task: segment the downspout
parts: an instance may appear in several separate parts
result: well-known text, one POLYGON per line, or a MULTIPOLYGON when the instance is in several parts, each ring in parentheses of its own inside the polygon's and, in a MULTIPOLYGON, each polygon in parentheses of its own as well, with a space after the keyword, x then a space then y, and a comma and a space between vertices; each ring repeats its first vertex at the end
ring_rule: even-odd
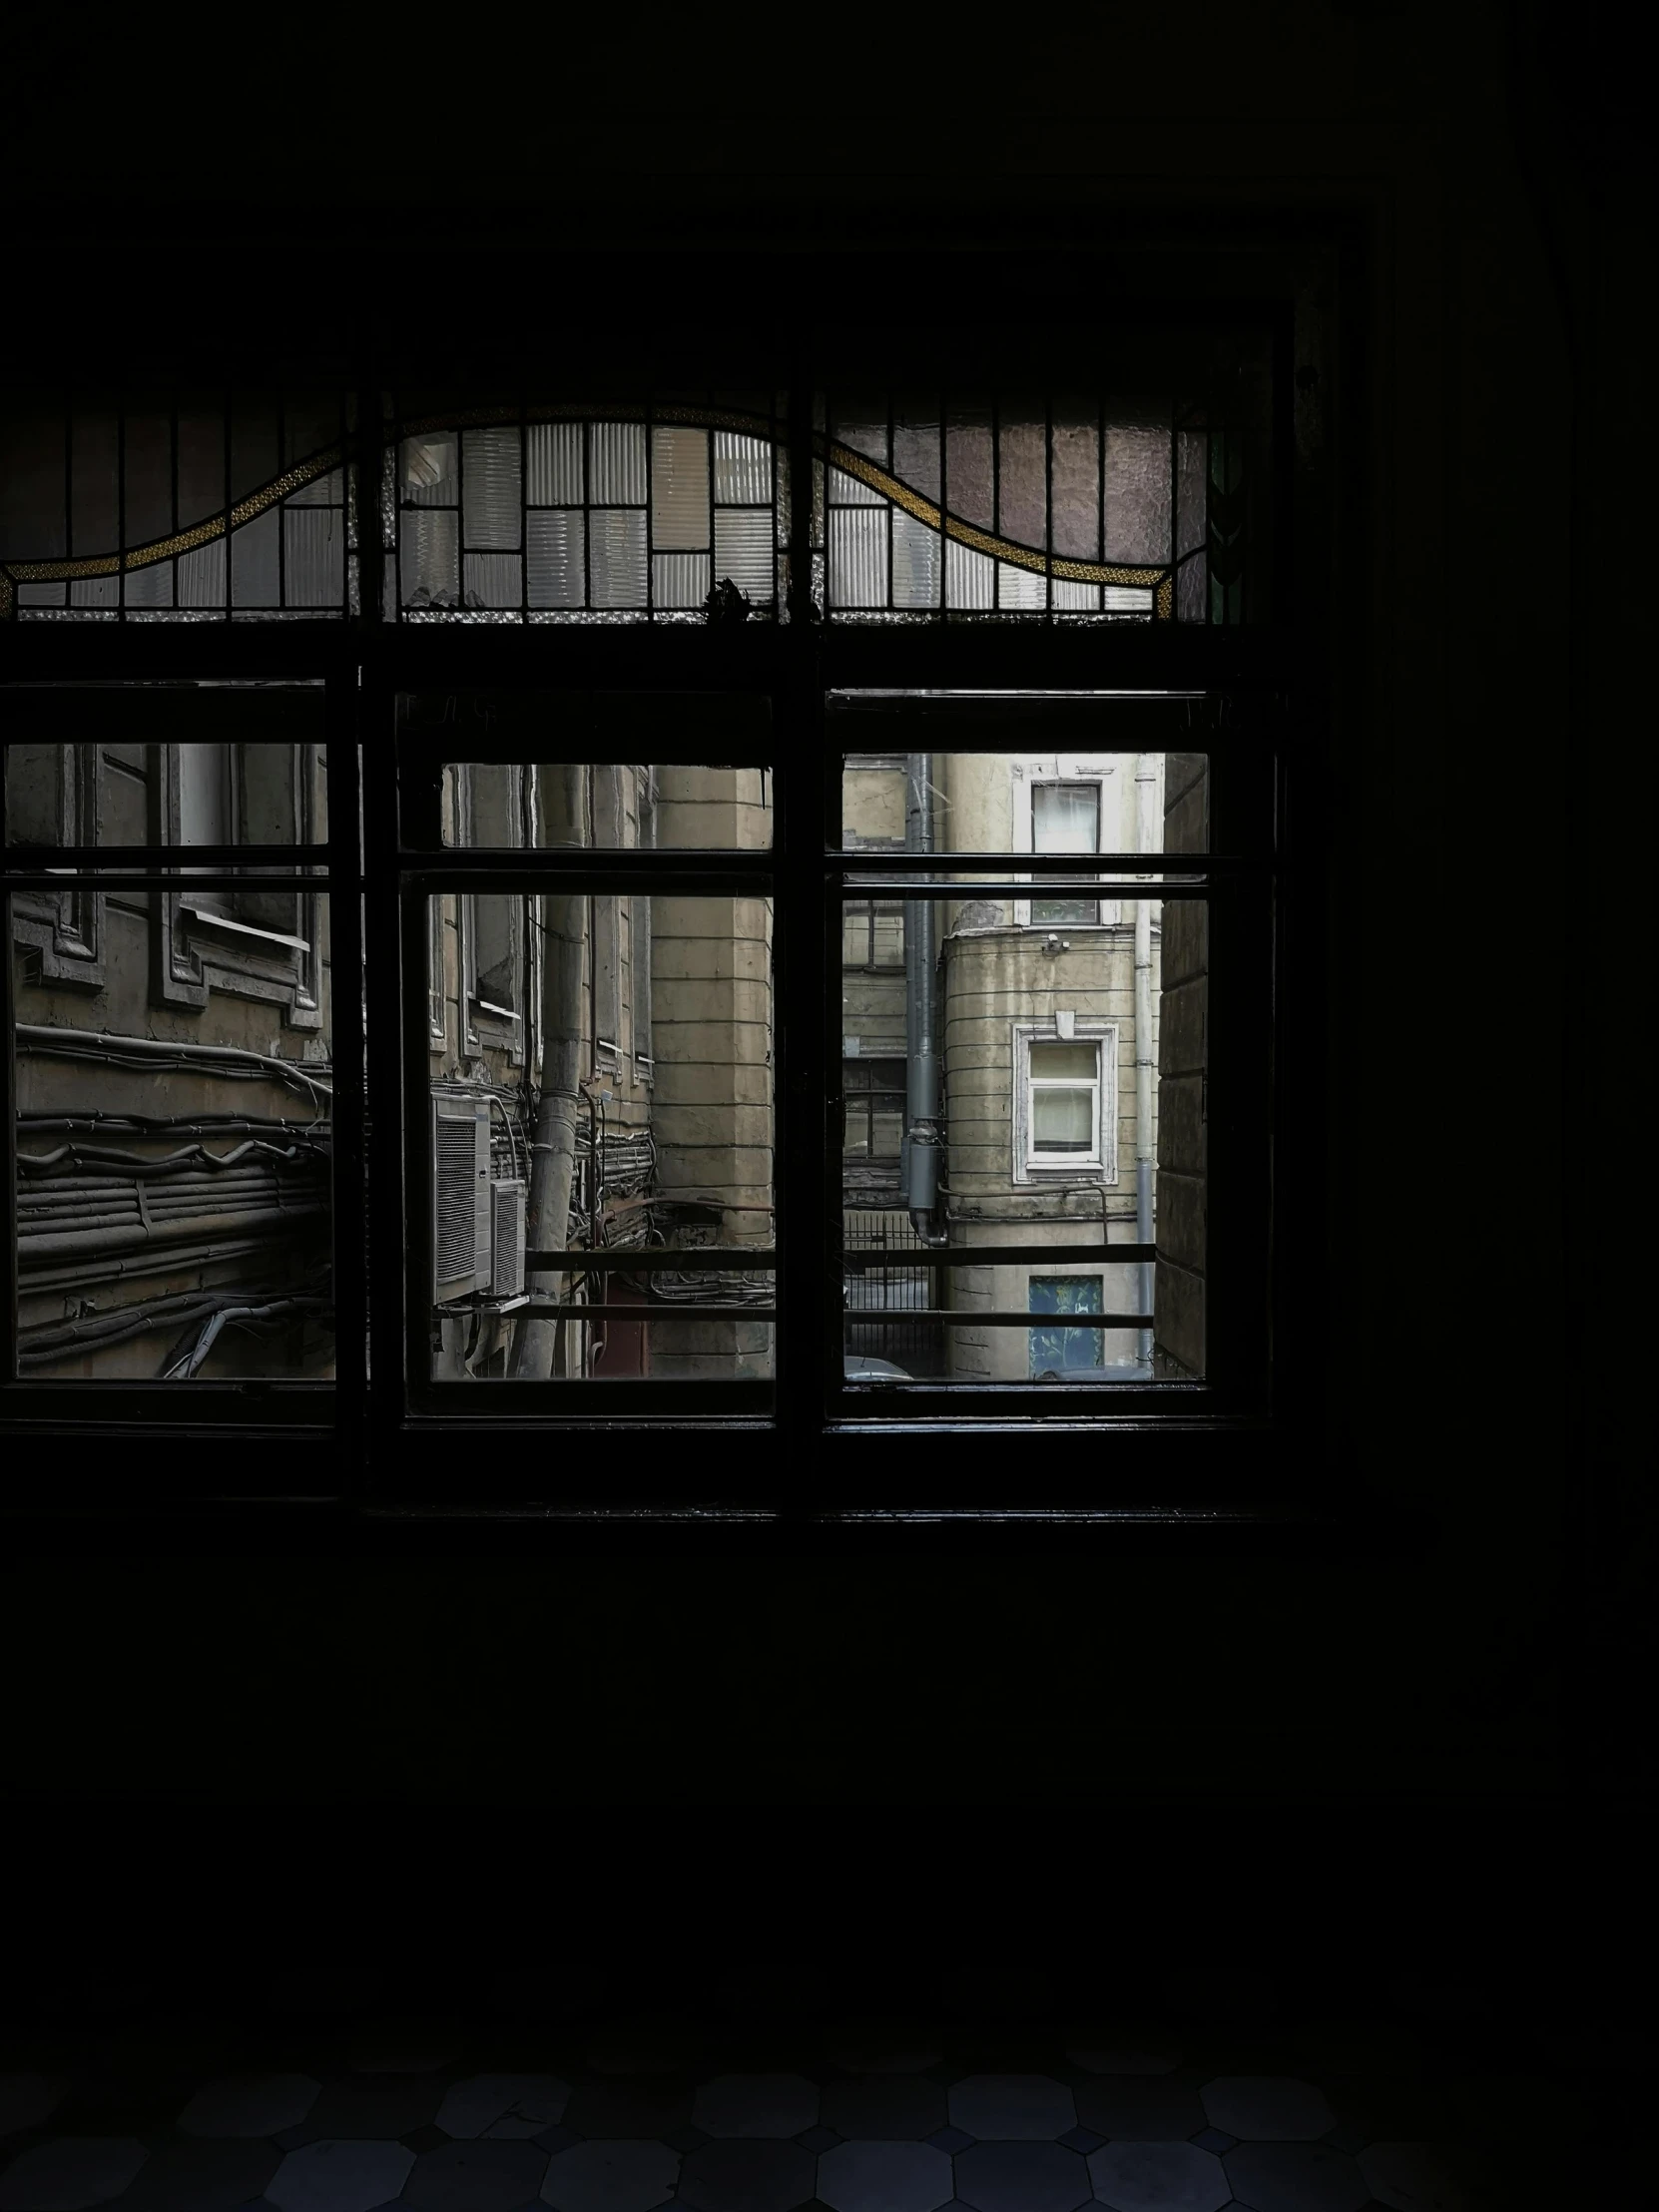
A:
MULTIPOLYGON (((532 1157, 526 1227, 528 1250, 563 1251, 567 1242, 581 1070, 582 1018, 588 901, 585 895, 544 894, 544 957, 540 1031, 542 1054, 540 1097, 532 1157)), ((547 808, 541 842, 560 845, 584 844, 583 769, 568 766, 547 773, 542 795, 547 808)), ((562 1324, 529 1315, 519 1320, 510 1370, 513 1379, 544 1380, 553 1376, 562 1324)), ((559 1301, 567 1279, 562 1271, 539 1269, 528 1272, 526 1286, 532 1297, 559 1301)))
MULTIPOLYGON (((937 1123, 939 1096, 938 1071, 934 1046, 936 930, 934 901, 923 898, 908 902, 904 937, 906 980, 906 1140, 904 1162, 906 1199, 911 1225, 927 1241, 937 1200, 939 1137, 937 1123)), ((905 847, 924 854, 932 850, 931 798, 931 754, 906 756, 905 847)))
MULTIPOLYGON (((1155 1150, 1153 1131, 1152 899, 1143 893, 1136 900, 1134 959, 1136 1118, 1136 1242, 1146 1246, 1154 1242, 1153 1185, 1155 1150)), ((1160 849, 1159 826, 1155 814, 1157 772, 1153 755, 1138 755, 1135 775, 1137 806, 1137 851, 1144 855, 1160 849)), ((1143 1263, 1139 1271, 1141 1313, 1151 1314, 1154 1300, 1154 1263, 1143 1263)), ((1138 1334, 1138 1364, 1150 1372, 1153 1356, 1153 1331, 1144 1327, 1138 1334)))

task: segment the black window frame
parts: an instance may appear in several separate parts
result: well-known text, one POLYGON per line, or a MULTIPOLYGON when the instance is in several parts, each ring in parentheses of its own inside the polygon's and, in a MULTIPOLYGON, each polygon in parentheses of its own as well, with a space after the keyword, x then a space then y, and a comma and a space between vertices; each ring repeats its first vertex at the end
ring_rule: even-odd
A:
MULTIPOLYGON (((439 1416, 410 1404, 401 1377, 415 1332, 411 1252, 403 1302, 370 1297, 368 1252, 408 1251, 404 1194, 384 1163, 418 1153, 428 1062, 424 929, 393 893, 441 875, 501 889, 550 873, 550 855, 413 854, 399 837, 395 697, 429 687, 764 692, 773 704, 776 828, 769 871, 812 870, 824 893, 778 901, 780 1265, 797 1343, 839 1344, 839 1172, 820 1137, 839 1111, 838 915, 843 875, 872 856, 836 848, 841 751, 828 724, 832 695, 1138 691, 1182 700, 1164 727, 1212 759, 1217 821, 1249 818, 1267 833, 1266 857, 1220 854, 1207 889, 1251 915, 1252 933, 1225 931, 1213 998, 1240 1037, 1254 1024, 1269 1079, 1229 1144, 1281 1158, 1286 1066, 1288 803, 1318 786, 1326 697, 1319 635, 1166 625, 1066 631, 1024 624, 888 629, 808 621, 730 629, 492 631, 382 623, 377 547, 363 541, 360 617, 259 629, 4 625, 0 683, 202 677, 322 680, 328 696, 329 874, 335 974, 365 973, 364 1001, 335 990, 335 1261, 341 1362, 328 1424, 307 1420, 284 1385, 240 1385, 197 1392, 188 1406, 112 1386, 94 1422, 65 1390, 4 1386, 3 1416, 27 1433, 235 1432, 239 1467, 169 1472, 168 1494, 196 1497, 339 1496, 371 1508, 426 1505, 465 1512, 526 1502, 523 1470, 479 1470, 467 1440, 516 1430, 719 1433, 730 1472, 718 1482, 666 1483, 585 1456, 590 1475, 531 1486, 539 1507, 575 1517, 761 1519, 785 1526, 900 1516, 1006 1516, 1017 1489, 1007 1443, 1028 1420, 1124 1444, 1120 1467, 1063 1474, 1052 1497, 1018 1500, 1019 1509, 1103 1511, 1146 1493, 1240 1501, 1255 1493, 1254 1442, 1306 1429, 1318 1385, 1287 1392, 1273 1351, 1285 1339, 1290 1221, 1311 1218, 1258 1163, 1238 1177, 1239 1220, 1211 1217, 1215 1257, 1247 1248, 1273 1263, 1256 1286, 1222 1290, 1250 1319, 1233 1370, 1196 1386, 1117 1395, 1111 1408, 1017 1406, 1004 1394, 916 1389, 877 1404, 839 1389, 826 1354, 819 1389, 781 1366, 773 1413, 763 1418, 657 1399, 648 1407, 494 1403, 488 1412, 439 1416), (300 1481, 291 1454, 297 1436, 329 1444, 333 1464, 300 1481), (952 1451, 918 1496, 912 1450, 919 1435, 952 1451), (368 1035, 402 1034, 403 1052, 364 1053, 368 1035), (1218 1455, 1215 1440, 1231 1434, 1253 1450, 1218 1455), (361 1356, 345 1318, 367 1313, 361 1356)), ((1290 280, 1269 302, 1276 334, 1277 603, 1283 607, 1294 521, 1304 560, 1330 516, 1295 470, 1293 367, 1309 341, 1307 307, 1290 280)), ((788 461, 797 486, 811 485, 815 364, 798 322, 788 461)), ((711 886, 758 872, 732 856, 654 854, 651 879, 711 886)), ((648 872, 634 854, 592 854, 551 867, 569 887, 626 888, 648 872)), ((374 395, 394 377, 376 365, 356 391, 360 484, 377 480, 374 395)), ((810 574, 810 496, 793 505, 798 578, 810 574)), ((90 1478, 78 1490, 92 1502, 131 1502, 131 1480, 90 1478)), ((1313 1031, 1289 1055, 1300 1070, 1318 1066, 1313 1031)), ((217 850, 192 863, 235 863, 217 850)))

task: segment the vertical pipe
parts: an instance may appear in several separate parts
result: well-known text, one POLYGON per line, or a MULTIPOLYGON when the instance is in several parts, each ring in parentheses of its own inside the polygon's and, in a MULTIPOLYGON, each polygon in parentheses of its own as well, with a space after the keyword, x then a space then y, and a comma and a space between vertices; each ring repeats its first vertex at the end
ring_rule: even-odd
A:
MULTIPOLYGON (((1135 1070, 1136 1083, 1136 1242, 1146 1246, 1154 1241, 1153 1204, 1154 1141, 1153 1136, 1153 1077, 1151 924, 1153 900, 1143 892, 1136 900, 1134 951, 1135 1070)), ((1155 756, 1137 755, 1135 778, 1137 806, 1136 850, 1143 855, 1159 850, 1160 838, 1156 816, 1157 768, 1155 756)), ((1139 1271, 1141 1313, 1153 1312, 1154 1282, 1153 1263, 1143 1263, 1139 1271)), ((1150 1372, 1153 1354, 1153 1332, 1145 1327, 1138 1334, 1138 1364, 1150 1372)))
MULTIPOLYGON (((527 1210, 527 1244, 531 1250, 555 1251, 565 1249, 573 1174, 581 1066, 583 989, 587 930, 586 897, 546 893, 543 897, 545 939, 540 1037, 542 1053, 541 1084, 527 1210)), ((538 842, 549 844, 585 843, 581 767, 570 766, 546 774, 539 794, 551 817, 542 824, 538 842)), ((530 1316, 518 1322, 510 1368, 514 1379, 550 1379, 562 1324, 530 1316)), ((560 1271, 538 1270, 529 1273, 526 1288, 549 1301, 561 1298, 565 1277, 560 1271)))
MULTIPOLYGON (((906 1018, 906 1141, 904 1167, 907 1206, 914 1229, 926 1237, 936 1200, 938 1173, 938 1068, 934 1049, 935 907, 929 898, 908 901, 905 916, 906 1018)), ((906 756, 905 849, 924 854, 932 849, 932 755, 921 753, 906 756)))

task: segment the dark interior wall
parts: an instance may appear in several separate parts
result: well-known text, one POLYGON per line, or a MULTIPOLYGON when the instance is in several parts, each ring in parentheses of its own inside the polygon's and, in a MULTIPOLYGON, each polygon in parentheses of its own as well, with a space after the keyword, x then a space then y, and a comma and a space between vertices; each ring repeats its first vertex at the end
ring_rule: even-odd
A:
MULTIPOLYGON (((1514 886, 1522 857, 1606 849, 1638 766, 1637 577, 1621 469, 1639 464, 1631 315, 1641 178, 1618 76, 1566 65, 1549 10, 1289 3, 1271 8, 1064 12, 942 57, 930 26, 841 10, 813 100, 776 105, 780 50, 705 42, 666 22, 583 60, 562 22, 534 60, 394 41, 326 100, 323 27, 307 65, 214 85, 152 49, 69 53, 36 18, 22 33, 29 116, 6 153, 14 204, 61 216, 64 133, 79 151, 71 197, 122 221, 188 233, 204 200, 295 234, 344 210, 363 241, 511 203, 576 232, 654 210, 754 208, 829 237, 855 210, 900 232, 912 213, 1018 208, 1040 237, 1046 205, 1082 194, 1101 209, 1183 206, 1245 228, 1261 211, 1352 219, 1364 244, 1366 344, 1332 418, 1351 486, 1334 583, 1342 605, 1329 822, 1349 842, 1324 932, 1331 1075, 1320 1115, 1330 1234, 1319 1298, 1332 1330, 1324 1459, 1339 1490, 1431 1507, 1440 1529, 1423 1558, 1124 1560, 1109 1547, 1008 1560, 325 1559, 250 1554, 36 1559, 8 1570, 9 1787, 23 1795, 690 1803, 1547 1793, 1590 1775, 1632 1781, 1642 1517, 1627 1314, 1631 1205, 1608 1163, 1637 1157, 1627 973, 1637 895, 1628 881, 1514 886), (170 113, 237 114, 233 158, 205 169, 189 133, 156 133, 144 88, 170 113), (384 93, 383 160, 358 160, 340 137, 384 93), (261 155, 279 123, 290 155, 282 178, 261 155), (591 93, 603 120, 563 123, 591 93)), ((436 309, 487 316, 490 277, 433 270, 436 309)))

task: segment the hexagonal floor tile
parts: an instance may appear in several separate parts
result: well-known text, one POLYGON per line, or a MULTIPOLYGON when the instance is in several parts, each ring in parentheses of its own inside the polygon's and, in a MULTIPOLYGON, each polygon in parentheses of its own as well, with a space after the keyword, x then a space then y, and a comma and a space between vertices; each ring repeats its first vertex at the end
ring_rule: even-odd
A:
POLYGON ((679 2188, 679 2202, 697 2212, 789 2212, 814 2196, 816 2162, 812 2154, 789 2142, 724 2139, 710 2142, 684 2159, 679 2188))
POLYGON ((528 2139, 561 2121, 571 2094, 570 2084, 551 2074, 478 2074, 451 2084, 438 2108, 435 2124, 452 2138, 472 2139, 484 2136, 504 2140, 528 2139))
POLYGON ((575 2089, 563 2115, 563 2125, 582 2135, 605 2139, 635 2136, 665 2139, 689 2125, 692 2102, 691 2090, 663 2082, 615 2080, 583 2083, 575 2089))
POLYGON ((703 2084, 694 2096, 692 2124, 714 2137, 785 2138, 801 2134, 816 2124, 819 2116, 819 2086, 796 2073, 723 2074, 703 2084))
POLYGON ((1096 2197, 1115 2212, 1216 2212, 1230 2200, 1232 2191, 1219 2157, 1186 2143, 1117 2142, 1103 2146, 1089 2155, 1088 2165, 1096 2197))
POLYGON ((62 2101, 67 2089, 67 2081, 61 2076, 53 2076, 38 2072, 13 2072, 0 2074, 0 2137, 42 2125, 62 2101))
POLYGON ((932 2212, 949 2201, 953 2191, 951 2159, 945 2154, 916 2141, 852 2140, 819 2157, 817 2197, 835 2212, 932 2212))
POLYGON ((1176 2141, 1189 2139, 1206 2125, 1205 2111, 1194 2088, 1150 2076, 1109 2075, 1077 2086, 1075 2099, 1079 2121, 1110 2140, 1176 2141))
POLYGON ((252 2073, 211 2081, 198 2090, 180 2114, 177 2124, 182 2132, 199 2137, 251 2139, 270 2137, 304 2121, 320 2093, 320 2082, 303 2073, 252 2073))
POLYGON ((142 2168, 148 2154, 143 2144, 127 2137, 55 2137, 24 2151, 0 2176, 0 2212, 76 2212, 107 2203, 129 2186, 142 2168))
POLYGON ((532 2143, 506 2141, 452 2142, 419 2155, 405 2185, 401 2202, 420 2212, 514 2212, 537 2196, 549 2165, 548 2154, 532 2143))
POLYGON ((1074 2212, 1091 2201, 1093 2191, 1087 2167, 1081 2155, 1052 2142, 1000 2141, 983 2143, 959 2154, 955 2161, 956 2197, 977 2212, 1074 2212))
POLYGON ((414 2155, 397 2141, 325 2138, 287 2152, 275 2178, 266 2187, 266 2197, 282 2212, 374 2212, 398 2196, 414 2163, 414 2155))
POLYGON ((396 2139, 432 2123, 443 2094, 441 2085, 428 2076, 369 2077, 328 2082, 301 2124, 308 2140, 355 2138, 382 2140, 396 2139))
POLYGON ((653 2212, 674 2196, 681 2156, 662 2142, 627 2139, 601 2139, 581 2143, 552 2156, 541 2190, 542 2200, 564 2212, 653 2212))
POLYGON ((1251 2212, 1361 2212, 1372 2193, 1354 2158, 1323 2144, 1292 2142, 1244 2143, 1221 2159, 1236 2199, 1251 2212))
POLYGON ((823 2092, 821 2112, 824 2123, 846 2137, 872 2140, 923 2139, 945 2126, 948 2116, 946 2091, 938 2085, 903 2073, 869 2075, 828 2083, 823 2092))
POLYGON ((152 2153, 140 2175, 120 2200, 122 2212, 237 2212, 262 2195, 280 2163, 280 2153, 267 2141, 193 2140, 165 2145, 152 2153))
POLYGON ((1452 2169, 1451 2154, 1442 2146, 1426 2142, 1376 2142, 1361 2152, 1357 2163, 1374 2199, 1395 2212, 1468 2212, 1469 2194, 1452 2169))
POLYGON ((1222 2076, 1206 2084, 1199 2092, 1211 2125, 1243 2140, 1318 2140, 1337 2124, 1322 2090, 1307 2082, 1289 2076, 1222 2076))
POLYGON ((1037 2074, 981 2074, 964 2077, 949 2088, 948 2105, 950 2124, 977 2139, 1050 2141, 1077 2125, 1078 2117, 1071 2089, 1048 2076, 1037 2074))

